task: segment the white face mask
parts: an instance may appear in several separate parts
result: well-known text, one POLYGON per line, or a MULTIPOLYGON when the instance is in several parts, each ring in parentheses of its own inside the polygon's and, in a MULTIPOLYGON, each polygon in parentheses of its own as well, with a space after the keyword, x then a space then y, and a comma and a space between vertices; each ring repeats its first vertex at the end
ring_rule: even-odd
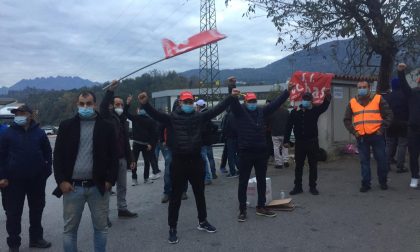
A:
POLYGON ((121 108, 115 108, 114 110, 119 116, 123 113, 123 109, 121 108))

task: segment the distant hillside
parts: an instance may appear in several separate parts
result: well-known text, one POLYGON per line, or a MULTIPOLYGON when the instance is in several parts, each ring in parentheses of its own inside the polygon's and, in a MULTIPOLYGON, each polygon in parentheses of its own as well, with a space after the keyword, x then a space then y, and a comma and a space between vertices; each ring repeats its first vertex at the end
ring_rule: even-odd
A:
MULTIPOLYGON (((221 80, 224 80, 228 77, 234 75, 240 81, 255 83, 266 83, 283 82, 290 78, 293 72, 299 70, 305 71, 328 72, 338 74, 355 74, 368 75, 378 70, 373 68, 353 69, 349 70, 348 63, 348 54, 346 49, 350 42, 350 40, 342 40, 338 41, 328 42, 310 50, 302 50, 295 53, 261 68, 221 69, 221 80)), ((198 69, 181 72, 180 74, 186 77, 198 76, 198 69)), ((380 57, 375 55, 370 62, 373 65, 379 65, 380 57)), ((420 63, 420 55, 415 63, 416 64, 420 63)))
POLYGON ((64 90, 77 89, 83 87, 89 87, 100 84, 86 79, 83 79, 79 77, 66 77, 59 76, 55 77, 51 77, 45 78, 44 77, 32 79, 24 79, 18 82, 8 89, 14 91, 19 91, 28 88, 33 88, 47 90, 64 90))

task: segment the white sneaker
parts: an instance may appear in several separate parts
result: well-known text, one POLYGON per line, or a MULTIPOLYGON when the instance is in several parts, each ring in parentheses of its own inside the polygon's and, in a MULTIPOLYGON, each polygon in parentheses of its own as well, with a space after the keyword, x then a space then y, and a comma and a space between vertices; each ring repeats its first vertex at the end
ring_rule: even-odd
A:
POLYGON ((151 180, 155 180, 161 177, 161 175, 159 174, 152 174, 150 177, 151 180))
POLYGON ((411 179, 410 187, 413 188, 417 188, 418 187, 418 183, 419 181, 418 180, 420 179, 414 178, 411 179))
POLYGON ((137 186, 139 184, 137 179, 132 179, 132 186, 137 186))

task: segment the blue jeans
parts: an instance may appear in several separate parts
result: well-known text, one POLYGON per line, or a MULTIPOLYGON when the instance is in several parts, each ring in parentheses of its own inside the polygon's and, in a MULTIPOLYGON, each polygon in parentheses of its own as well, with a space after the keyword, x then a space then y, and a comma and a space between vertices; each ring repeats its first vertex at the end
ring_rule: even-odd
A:
MULTIPOLYGON (((170 175, 170 167, 172 160, 172 153, 170 149, 165 145, 166 146, 162 146, 161 150, 163 154, 165 162, 164 181, 164 194, 169 195, 167 196, 171 195, 172 191, 172 183, 170 175)), ((185 186, 185 188, 184 192, 186 192, 188 188, 188 181, 185 186)))
POLYGON ((357 141, 358 145, 359 157, 361 165, 362 186, 370 186, 371 177, 370 160, 370 154, 371 146, 373 151, 373 155, 377 163, 377 172, 378 180, 380 184, 387 184, 387 175, 388 171, 386 155, 385 147, 386 149, 385 137, 382 135, 367 135, 369 136, 360 137, 357 141))
POLYGON ((156 160, 159 161, 159 153, 162 152, 162 155, 165 156, 164 151, 163 149, 167 146, 163 147, 161 142, 158 142, 155 147, 155 152, 156 160))
POLYGON ((107 235, 108 231, 107 220, 109 208, 109 191, 102 195, 96 186, 90 187, 86 187, 76 186, 73 191, 63 195, 63 210, 64 224, 63 243, 65 252, 77 252, 77 232, 86 201, 88 205, 91 213, 91 215, 94 231, 94 252, 106 252, 107 235))
POLYGON ((227 146, 228 163, 229 167, 230 174, 232 175, 236 174, 236 168, 234 167, 238 167, 238 149, 237 138, 228 138, 226 142, 227 146))
POLYGON ((212 179, 212 174, 216 174, 215 164, 212 146, 211 145, 209 146, 202 146, 201 151, 201 155, 205 164, 205 181, 211 181, 212 179))

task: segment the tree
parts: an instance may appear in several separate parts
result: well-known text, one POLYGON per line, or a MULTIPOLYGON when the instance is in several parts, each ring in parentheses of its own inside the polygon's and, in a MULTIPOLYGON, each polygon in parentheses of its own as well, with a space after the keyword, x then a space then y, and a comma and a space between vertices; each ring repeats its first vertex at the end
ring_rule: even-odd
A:
MULTIPOLYGON (((388 89, 390 78, 395 62, 397 54, 403 57, 410 56, 418 56, 420 45, 420 1, 416 0, 288 0, 246 0, 249 4, 248 9, 245 15, 252 15, 258 9, 262 9, 267 12, 267 18, 270 18, 279 32, 278 43, 284 44, 290 40, 291 44, 285 47, 292 50, 307 49, 317 46, 320 41, 338 38, 352 38, 358 46, 354 47, 359 51, 358 56, 364 60, 367 66, 374 54, 381 56, 378 86, 379 91, 388 89), (405 50, 399 52, 399 48, 405 48, 405 50)), ((225 0, 226 4, 231 0, 225 0)))

